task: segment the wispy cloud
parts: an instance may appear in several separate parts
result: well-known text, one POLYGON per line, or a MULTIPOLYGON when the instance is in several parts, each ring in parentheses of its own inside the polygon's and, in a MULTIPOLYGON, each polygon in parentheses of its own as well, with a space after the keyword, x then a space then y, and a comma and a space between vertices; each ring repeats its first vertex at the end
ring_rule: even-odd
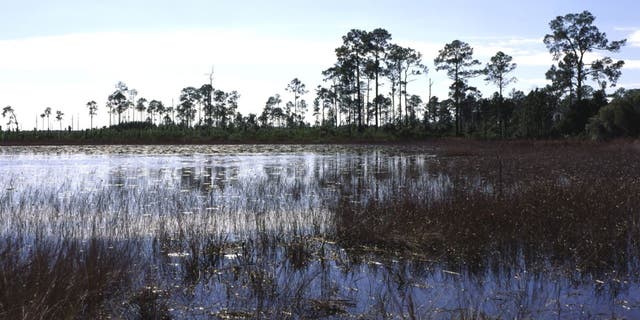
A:
POLYGON ((619 88, 624 88, 629 89, 640 88, 640 82, 625 82, 621 83, 618 83, 617 86, 619 88))
POLYGON ((116 81, 124 81, 148 98, 161 99, 167 103, 178 96, 180 89, 189 85, 198 86, 209 81, 205 75, 212 65, 216 65, 215 87, 227 90, 238 90, 241 94, 241 107, 243 112, 257 112, 269 95, 282 91, 290 79, 298 76, 310 85, 321 80, 320 70, 333 64, 335 43, 294 37, 266 35, 256 31, 245 30, 198 29, 166 32, 108 32, 64 35, 0 41, 0 80, 1 104, 14 104, 20 114, 29 117, 48 106, 75 110, 84 117, 84 105, 88 100, 104 101, 113 88, 116 81))
POLYGON ((614 27, 613 30, 618 31, 624 32, 633 31, 639 30, 640 28, 636 27, 618 26, 616 27, 614 27))
MULTIPOLYGON (((549 66, 553 63, 552 58, 544 46, 541 38, 523 38, 488 37, 484 38, 476 38, 469 42, 474 50, 474 56, 485 63, 500 50, 512 56, 517 64, 521 66, 549 66)), ((444 47, 444 43, 412 41, 400 41, 400 44, 409 46, 418 50, 423 53, 426 61, 429 62, 436 57, 439 51, 444 47)))
POLYGON ((64 68, 93 69, 123 69, 129 67, 144 67, 162 65, 180 65, 207 62, 224 61, 225 64, 258 64, 263 65, 284 64, 293 65, 306 63, 311 59, 315 61, 329 61, 333 53, 330 45, 321 42, 287 38, 271 37, 247 31, 199 30, 144 33, 119 33, 115 32, 105 33, 79 34, 0 41, 0 50, 4 58, 0 63, 0 68, 44 70, 64 68))
MULTIPOLYGON (((278 36, 257 30, 227 29, 191 29, 191 30, 144 32, 109 32, 74 34, 0 41, 0 105, 12 104, 17 109, 23 124, 33 121, 45 107, 61 108, 66 114, 88 120, 84 106, 88 100, 96 100, 101 107, 117 81, 124 81, 148 99, 159 99, 168 104, 177 99, 181 88, 192 85, 197 86, 209 81, 205 73, 214 65, 216 69, 214 87, 226 90, 237 90, 241 93, 240 112, 260 112, 268 96, 280 92, 287 99, 284 87, 294 77, 300 77, 310 91, 322 81, 321 71, 335 63, 335 47, 340 45, 340 38, 330 41, 291 36, 278 36)), ((519 66, 513 74, 521 80, 512 87, 524 90, 545 85, 544 73, 553 62, 540 38, 490 37, 467 39, 474 49, 474 56, 484 64, 499 50, 511 55, 519 66)), ((424 95, 428 92, 427 77, 434 81, 433 94, 442 97, 448 96, 450 81, 444 73, 432 69, 428 75, 417 77, 409 86, 409 92, 424 95)), ((425 63, 433 68, 433 60, 446 43, 396 39, 400 45, 409 46, 421 52, 425 63)), ((484 82, 482 76, 470 81, 488 95, 496 89, 484 82)), ((625 70, 640 70, 640 60, 627 60, 625 70)), ((640 31, 628 40, 634 45, 640 46, 640 31)), ((107 124, 106 116, 100 112, 102 124, 107 124)), ((381 90, 390 90, 387 84, 381 90)))
POLYGON ((639 70, 640 68, 640 60, 628 59, 629 60, 624 60, 625 62, 624 69, 628 69, 639 70))
POLYGON ((628 37, 628 41, 630 45, 636 47, 640 47, 640 30, 635 30, 635 31, 631 33, 628 37))

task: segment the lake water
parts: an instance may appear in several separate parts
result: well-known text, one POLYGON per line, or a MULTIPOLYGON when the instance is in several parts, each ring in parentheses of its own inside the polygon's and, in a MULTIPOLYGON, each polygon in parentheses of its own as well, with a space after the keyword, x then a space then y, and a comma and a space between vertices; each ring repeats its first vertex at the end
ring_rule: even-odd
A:
MULTIPOLYGON (((140 242, 137 284, 152 287, 161 293, 171 315, 178 318, 241 317, 286 318, 290 317, 437 318, 640 318, 640 291, 637 258, 627 260, 624 267, 611 267, 602 272, 587 272, 562 262, 555 252, 539 253, 535 269, 526 252, 517 249, 501 254, 499 261, 487 256, 480 268, 462 258, 452 261, 446 253, 436 256, 348 248, 336 238, 335 208, 343 201, 361 204, 392 199, 399 192, 423 194, 435 202, 455 191, 460 177, 452 174, 457 160, 439 155, 433 148, 416 146, 402 147, 374 146, 100 146, 92 147, 2 147, 0 154, 0 232, 4 238, 21 237, 33 242, 37 237, 86 239, 97 238, 140 242)), ((465 185, 493 194, 500 187, 482 173, 465 174, 465 185)), ((635 247, 617 248, 627 252, 635 247)))

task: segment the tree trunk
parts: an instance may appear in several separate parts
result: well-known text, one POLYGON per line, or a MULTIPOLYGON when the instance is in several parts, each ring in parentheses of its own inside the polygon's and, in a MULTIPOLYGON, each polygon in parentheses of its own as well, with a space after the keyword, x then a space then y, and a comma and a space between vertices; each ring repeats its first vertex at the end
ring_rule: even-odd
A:
POLYGON ((405 69, 404 74, 404 91, 405 111, 405 126, 409 125, 408 124, 409 113, 409 109, 407 101, 408 101, 407 96, 408 95, 407 91, 408 69, 405 69))
POLYGON ((356 64, 356 84, 357 96, 356 100, 358 115, 358 126, 359 130, 362 130, 362 102, 361 98, 360 77, 360 71, 359 60, 356 64))
POLYGON ((503 92, 502 94, 503 89, 502 80, 500 80, 499 91, 499 96, 500 98, 498 106, 498 119, 500 134, 501 138, 504 138, 503 122, 502 115, 503 96, 503 92))
POLYGON ((582 69, 579 65, 578 67, 577 74, 577 80, 576 93, 577 101, 579 104, 582 100, 582 69))
POLYGON ((367 93, 366 97, 365 110, 365 125, 367 125, 368 126, 370 122, 369 110, 370 96, 370 80, 367 76, 367 89, 366 87, 367 93))
POLYGON ((392 116, 392 121, 395 121, 395 83, 392 82, 391 87, 392 85, 392 90, 391 94, 392 102, 391 106, 392 116))
POLYGON ((458 66, 455 67, 454 84, 455 88, 454 92, 455 96, 455 110, 456 122, 455 126, 456 136, 460 136, 460 116, 459 118, 460 111, 459 113, 460 105, 460 91, 458 73, 458 66))
POLYGON ((376 63, 375 82, 375 99, 374 97, 375 105, 375 127, 378 128, 379 126, 379 103, 378 99, 379 93, 379 61, 380 60, 376 59, 376 63))

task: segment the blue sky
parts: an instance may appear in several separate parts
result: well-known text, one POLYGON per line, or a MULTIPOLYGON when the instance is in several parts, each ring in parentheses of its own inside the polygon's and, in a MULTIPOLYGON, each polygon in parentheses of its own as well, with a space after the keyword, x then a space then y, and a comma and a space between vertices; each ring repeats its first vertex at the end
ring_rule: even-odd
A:
MULTIPOLYGON (((425 97, 428 76, 435 81, 434 95, 446 97, 448 81, 442 72, 435 72, 432 60, 445 43, 459 38, 475 47, 476 57, 484 63, 499 49, 513 55, 519 66, 514 75, 519 79, 514 88, 526 91, 545 84, 544 74, 551 63, 550 56, 540 39, 549 32, 548 22, 558 15, 589 10, 596 16, 596 25, 613 40, 628 38, 630 43, 615 57, 629 61, 618 84, 627 87, 640 87, 640 25, 637 14, 640 5, 633 1, 618 1, 614 4, 594 1, 327 1, 5 1, 0 12, 0 106, 13 105, 24 128, 33 128, 36 116, 46 107, 63 110, 66 122, 73 115, 88 124, 85 103, 95 99, 101 108, 116 82, 123 81, 149 99, 161 99, 167 104, 177 100, 181 87, 198 86, 208 81, 204 74, 215 64, 215 87, 226 90, 237 90, 241 93, 240 109, 243 113, 260 111, 269 95, 279 93, 287 100, 286 83, 297 76, 311 89, 322 82, 321 72, 333 63, 333 49, 339 45, 341 36, 352 28, 371 29, 382 26, 392 33, 395 42, 420 50, 432 72, 427 76, 416 78, 408 90, 425 97)), ((488 96, 494 91, 479 78, 471 81, 488 96)), ((106 124, 106 116, 96 120, 101 125, 106 124)))

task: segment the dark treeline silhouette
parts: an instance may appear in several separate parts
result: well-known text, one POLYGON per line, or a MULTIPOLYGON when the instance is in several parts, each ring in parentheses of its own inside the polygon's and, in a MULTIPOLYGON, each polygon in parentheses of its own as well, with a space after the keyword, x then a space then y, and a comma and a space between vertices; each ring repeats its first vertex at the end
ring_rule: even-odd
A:
MULTIPOLYGON (((451 135, 484 138, 545 138, 575 136, 590 136, 594 138, 607 138, 639 135, 640 91, 620 89, 609 95, 605 89, 615 86, 625 62, 612 59, 605 54, 618 52, 627 40, 611 41, 594 24, 595 17, 587 11, 557 17, 549 23, 550 33, 544 37, 544 42, 555 62, 545 74, 551 84, 526 93, 509 87, 517 80, 512 74, 517 67, 509 53, 499 51, 484 64, 473 57, 473 48, 466 42, 455 40, 445 45, 433 60, 436 72, 444 71, 451 80, 449 95, 445 99, 431 95, 431 79, 427 84, 430 95, 425 99, 408 91, 408 84, 429 72, 419 51, 393 43, 390 32, 380 28, 370 31, 354 29, 342 37, 342 45, 335 49, 336 62, 323 71, 324 83, 313 89, 312 122, 308 121, 309 106, 304 96, 311 91, 296 77, 285 88, 287 95, 275 94, 268 98, 261 113, 244 115, 237 111, 239 94, 235 91, 227 92, 214 88, 212 83, 182 89, 178 103, 167 107, 163 102, 139 97, 137 91, 120 82, 107 100, 106 107, 109 117, 109 126, 93 131, 93 118, 97 115, 98 105, 94 100, 87 103, 92 129, 82 137, 96 138, 96 131, 118 131, 119 138, 128 138, 121 132, 136 128, 135 136, 144 139, 138 131, 147 130, 146 138, 180 137, 181 141, 200 136, 200 142, 210 140, 263 141, 276 142, 283 137, 306 141, 330 141, 331 137, 391 140, 398 138, 419 138, 451 135), (468 81, 479 76, 496 88, 496 92, 486 97, 468 81), (598 52, 595 60, 586 57, 593 52, 598 52)), ((18 131, 18 123, 13 107, 3 108, 2 117, 8 117, 7 129, 18 131)), ((53 110, 47 107, 40 116, 43 130, 51 131, 50 116, 53 110)), ((63 113, 59 110, 54 114, 61 132, 63 113)), ((3 138, 12 136, 5 133, 3 138)))

